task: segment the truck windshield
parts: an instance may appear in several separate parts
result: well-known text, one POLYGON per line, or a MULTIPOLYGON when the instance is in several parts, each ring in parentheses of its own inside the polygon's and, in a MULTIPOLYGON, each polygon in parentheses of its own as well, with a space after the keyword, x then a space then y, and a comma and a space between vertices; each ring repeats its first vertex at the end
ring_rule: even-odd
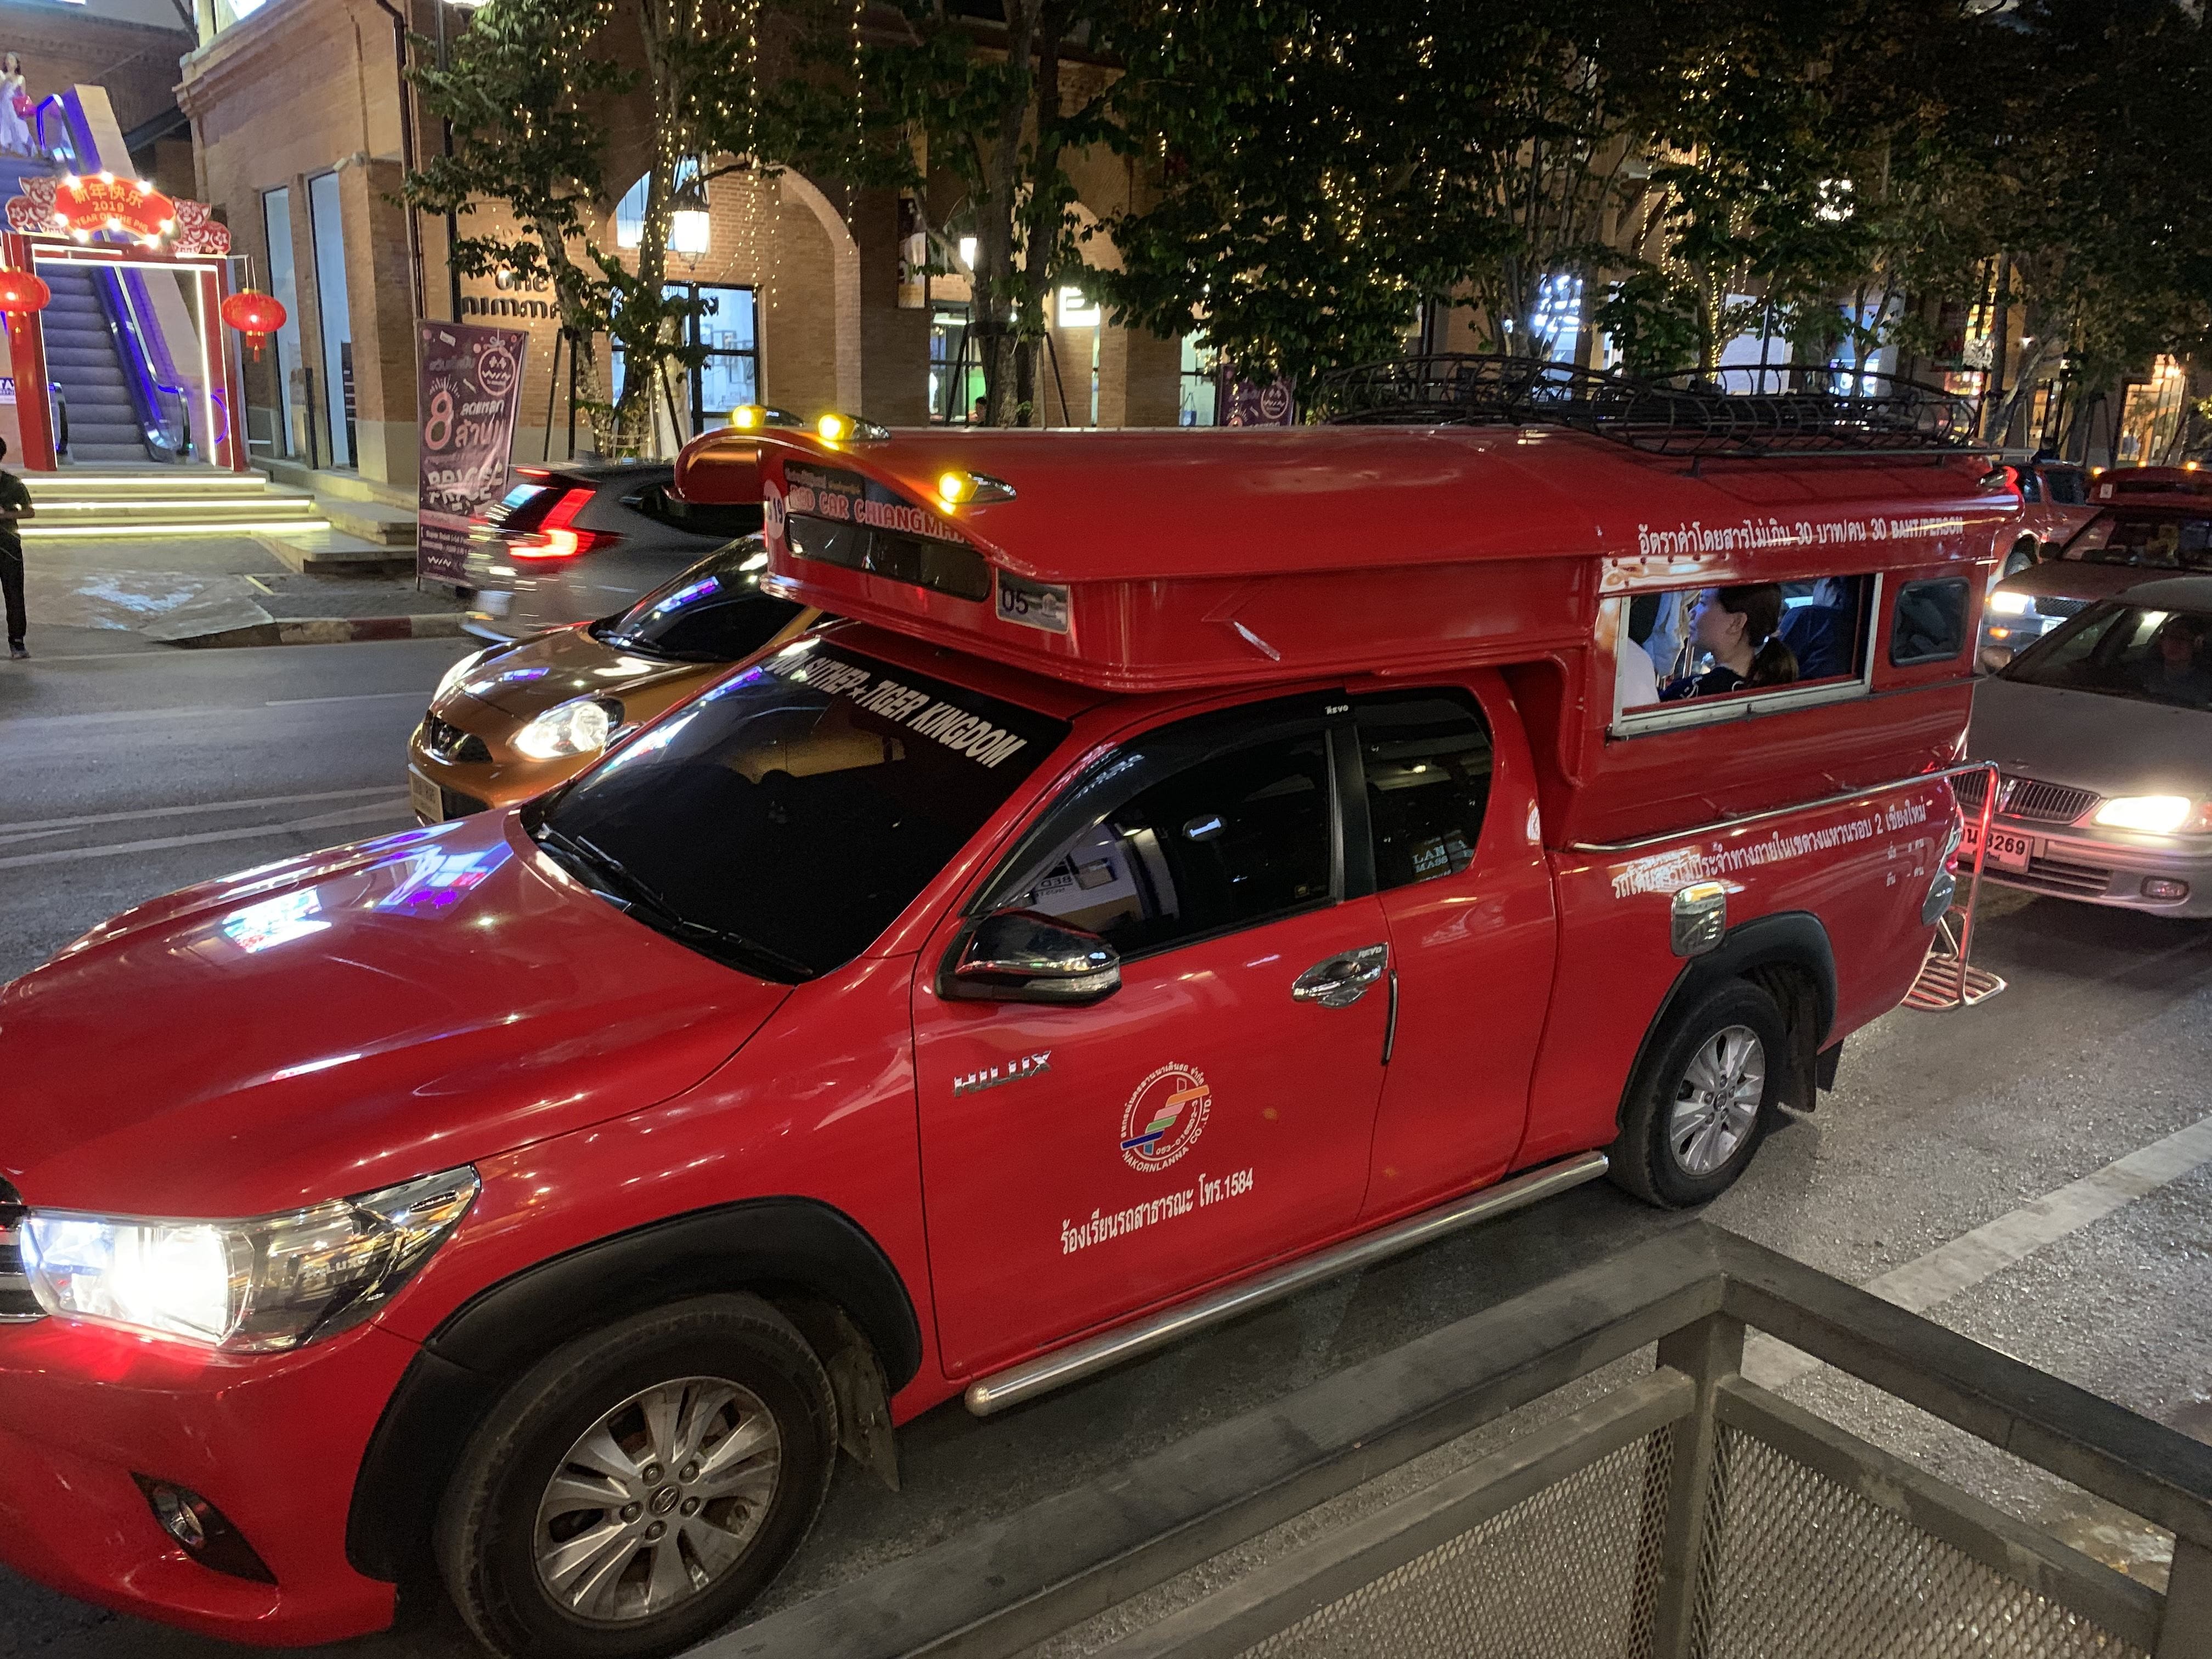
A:
POLYGON ((794 982, 829 971, 866 949, 1067 733, 1065 722, 810 637, 725 680, 642 732, 573 785, 525 813, 525 825, 548 854, 636 919, 720 961, 760 976, 794 982))
POLYGON ((2001 672, 2002 678, 2026 684, 2111 696, 2212 712, 2212 614, 2108 603, 2091 610, 2025 652, 2001 672))
POLYGON ((2108 509, 2084 527, 2065 547, 2062 556, 2091 562, 2193 571, 2212 571, 2212 517, 2188 517, 2173 514, 2108 509))

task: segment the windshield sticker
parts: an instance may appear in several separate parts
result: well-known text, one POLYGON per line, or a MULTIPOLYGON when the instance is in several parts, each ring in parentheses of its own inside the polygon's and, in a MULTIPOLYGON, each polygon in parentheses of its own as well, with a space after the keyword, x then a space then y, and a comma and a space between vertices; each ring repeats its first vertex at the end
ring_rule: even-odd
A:
POLYGON ((1194 1186, 1115 1212, 1095 1208, 1086 1221, 1062 1221, 1060 1233, 1063 1255, 1248 1194, 1255 1188, 1255 1170, 1247 1168, 1217 1178, 1200 1174, 1194 1186))
POLYGON ((1187 1065, 1170 1063, 1155 1069, 1135 1088, 1124 1110, 1120 1151, 1131 1167, 1147 1172, 1164 1170, 1182 1158, 1201 1137, 1210 1110, 1212 1094, 1202 1073, 1187 1065))
POLYGON ((1880 810, 1821 829, 1786 835, 1778 830, 1763 840, 1747 840, 1710 852, 1697 845, 1656 854, 1613 866, 1609 873, 1615 899, 1642 894, 1670 893, 1685 885, 1719 878, 1735 872, 1790 861, 1810 853, 1832 851, 1926 823, 1929 809, 1926 800, 1895 802, 1880 810))
POLYGON ((993 769, 1028 745, 1029 739, 996 725, 986 716, 859 665, 805 649, 783 652, 762 665, 779 678, 809 685, 828 696, 847 697, 866 712, 939 744, 993 769))
POLYGON ((1068 587, 1031 581, 1000 569, 996 572, 998 613, 1002 622, 1063 635, 1069 633, 1070 591, 1068 587))
POLYGON ((911 502, 880 483, 856 473, 788 462, 783 469, 787 492, 783 506, 787 513, 955 543, 963 540, 957 530, 938 515, 911 502))

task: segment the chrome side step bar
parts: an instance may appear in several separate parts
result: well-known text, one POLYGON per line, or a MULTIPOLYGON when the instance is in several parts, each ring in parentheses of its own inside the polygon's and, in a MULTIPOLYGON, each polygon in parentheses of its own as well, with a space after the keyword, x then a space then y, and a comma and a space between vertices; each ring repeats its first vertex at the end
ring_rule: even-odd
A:
POLYGON ((972 1414, 987 1417, 1352 1270, 1397 1255, 1442 1236, 1521 1208, 1601 1176, 1609 1168, 1606 1154, 1591 1151, 1537 1168, 1472 1194, 1124 1326, 978 1380, 967 1388, 963 1401, 972 1414))

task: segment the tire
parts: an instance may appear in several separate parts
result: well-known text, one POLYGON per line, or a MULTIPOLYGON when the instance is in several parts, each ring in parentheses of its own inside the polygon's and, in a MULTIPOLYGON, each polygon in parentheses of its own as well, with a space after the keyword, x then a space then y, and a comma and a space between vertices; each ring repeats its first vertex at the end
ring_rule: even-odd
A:
POLYGON ((2001 569, 2000 580, 2008 579, 2031 568, 2039 561, 2038 544, 2030 539, 2017 543, 2004 561, 2001 569))
POLYGON ((1790 1052, 1786 1026, 1772 997, 1747 981, 1732 980, 1716 986, 1671 1021, 1631 1085, 1618 1139, 1610 1151, 1612 1180, 1635 1195, 1661 1207, 1679 1208, 1706 1203, 1729 1188, 1747 1166, 1772 1119, 1790 1052))
POLYGON ((836 1405, 823 1367, 797 1330, 768 1304, 750 1295, 704 1297, 649 1311, 566 1344, 514 1382, 471 1439, 440 1508, 434 1541, 440 1572, 465 1622, 489 1649, 514 1659, 652 1659, 692 1646, 733 1618, 766 1586, 805 1539, 829 1490, 837 1435, 836 1405), (689 1462, 657 1467, 654 1455, 689 1462))

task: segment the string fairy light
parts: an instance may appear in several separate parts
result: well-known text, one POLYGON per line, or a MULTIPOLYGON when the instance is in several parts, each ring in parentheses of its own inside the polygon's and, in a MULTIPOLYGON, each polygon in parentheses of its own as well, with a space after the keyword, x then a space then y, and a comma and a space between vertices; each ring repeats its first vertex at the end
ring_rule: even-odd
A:
POLYGON ((844 216, 848 230, 856 230, 855 179, 864 164, 866 151, 865 76, 862 45, 861 20, 866 0, 851 0, 849 23, 854 125, 854 148, 844 185, 844 216))

